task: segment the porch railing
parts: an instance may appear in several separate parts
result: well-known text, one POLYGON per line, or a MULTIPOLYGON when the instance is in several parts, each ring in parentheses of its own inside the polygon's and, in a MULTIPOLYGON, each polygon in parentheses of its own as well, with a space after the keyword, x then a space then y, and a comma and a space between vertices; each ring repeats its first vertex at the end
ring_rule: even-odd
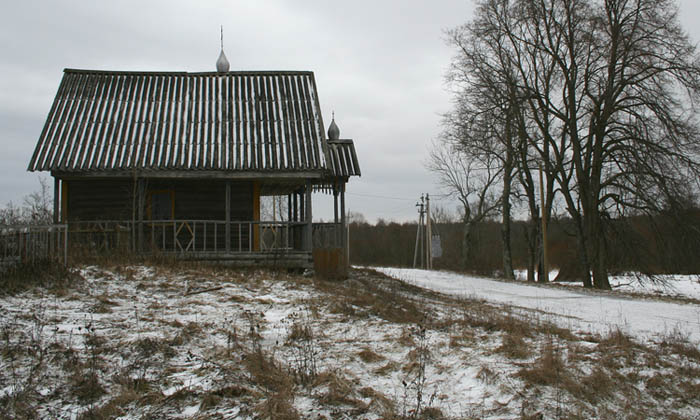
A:
POLYGON ((205 220, 161 220, 140 222, 124 221, 85 221, 71 222, 68 227, 72 246, 79 246, 97 251, 119 249, 131 251, 175 253, 181 254, 194 253, 250 253, 254 252, 273 253, 303 249, 302 244, 304 222, 235 221, 205 220))
POLYGON ((314 248, 338 248, 342 247, 342 233, 341 229, 342 225, 339 223, 313 223, 313 233, 312 235, 314 248))
POLYGON ((67 225, 43 225, 41 226, 0 226, 0 271, 9 266, 16 264, 30 263, 43 260, 57 260, 65 264, 67 263, 67 225))

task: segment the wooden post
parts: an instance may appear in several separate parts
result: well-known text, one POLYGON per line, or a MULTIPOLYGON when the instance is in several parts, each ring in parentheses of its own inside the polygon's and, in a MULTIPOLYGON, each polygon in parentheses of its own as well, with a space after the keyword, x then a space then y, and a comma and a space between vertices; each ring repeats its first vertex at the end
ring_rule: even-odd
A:
POLYGON ((288 199, 288 215, 287 222, 291 222, 292 220, 292 195, 290 194, 289 193, 287 197, 288 199))
POLYGON ((305 199, 304 201, 305 213, 306 230, 305 235, 305 250, 309 251, 313 251, 313 243, 312 208, 312 184, 310 180, 307 180, 306 182, 305 199))
POLYGON ((225 246, 227 254, 231 251, 231 227, 230 223, 231 219, 231 208, 230 210, 231 202, 231 182, 227 179, 225 187, 225 219, 226 223, 225 228, 225 246))
POLYGON ((60 198, 60 180, 56 177, 54 177, 54 193, 53 216, 53 223, 58 224, 60 219, 59 216, 60 206, 59 208, 60 198))
MULTIPOLYGON (((253 215, 254 221, 259 222, 260 220, 260 185, 259 181, 253 181, 253 215)), ((259 227, 260 225, 256 223, 256 224, 251 225, 253 237, 253 251, 260 251, 260 244, 259 227)))
POLYGON ((338 225, 339 221, 338 208, 338 185, 333 185, 334 209, 334 246, 338 246, 342 247, 342 226, 338 225))
POLYGON ((305 210, 305 202, 303 194, 303 191, 299 193, 299 204, 298 221, 302 221, 302 218, 304 218, 306 213, 305 210))
POLYGON ((144 231, 143 227, 144 217, 145 191, 145 181, 139 177, 137 185, 137 199, 138 227, 138 241, 137 248, 139 252, 143 252, 144 248, 144 231))
POLYGON ((295 190, 292 194, 292 221, 294 222, 298 222, 299 220, 299 197, 296 191, 295 190))
MULTIPOLYGON (((346 218, 345 203, 345 184, 340 185, 340 206, 341 228, 341 245, 344 250, 347 258, 349 254, 349 247, 348 236, 346 226, 347 222, 346 218)), ((346 265, 349 264, 349 259, 346 259, 346 265)))
POLYGON ((68 183, 66 180, 62 180, 61 183, 61 222, 65 224, 68 222, 68 183))

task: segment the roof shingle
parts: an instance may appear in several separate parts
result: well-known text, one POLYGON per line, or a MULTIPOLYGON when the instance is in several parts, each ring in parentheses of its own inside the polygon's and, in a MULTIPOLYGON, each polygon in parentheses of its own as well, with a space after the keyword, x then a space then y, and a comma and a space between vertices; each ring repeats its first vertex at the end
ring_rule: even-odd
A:
MULTIPOLYGON (((211 73, 113 72, 66 69, 28 169, 66 171, 100 171, 142 169, 161 170, 299 171, 333 170, 347 164, 327 164, 328 148, 325 137, 313 72, 245 72, 211 73)), ((353 169, 343 169, 344 176, 360 174, 353 146, 353 169)))

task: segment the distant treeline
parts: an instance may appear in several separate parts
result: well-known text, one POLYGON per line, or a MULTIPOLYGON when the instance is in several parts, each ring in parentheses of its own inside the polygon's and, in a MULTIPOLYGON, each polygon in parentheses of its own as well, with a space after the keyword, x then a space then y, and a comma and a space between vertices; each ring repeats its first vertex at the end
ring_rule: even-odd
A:
MULTIPOLYGON (((674 273, 700 273, 700 209, 694 208, 681 215, 684 224, 679 223, 678 216, 659 215, 655 217, 639 216, 606 221, 606 254, 611 273, 631 271, 653 274, 674 273)), ((350 262, 356 265, 376 265, 409 267, 413 266, 417 224, 379 221, 376 225, 358 221, 350 224, 350 262)), ((439 233, 443 253, 442 257, 434 259, 434 268, 489 274, 498 274, 502 268, 502 242, 500 238, 501 223, 494 221, 486 221, 478 224, 472 238, 472 257, 464 264, 460 261, 463 224, 454 222, 433 224, 433 233, 439 233)), ((548 231, 548 249, 550 265, 570 273, 576 271, 578 266, 575 229, 570 218, 551 219, 548 231)), ((526 222, 514 221, 512 233, 513 262, 515 268, 527 268, 526 222)))

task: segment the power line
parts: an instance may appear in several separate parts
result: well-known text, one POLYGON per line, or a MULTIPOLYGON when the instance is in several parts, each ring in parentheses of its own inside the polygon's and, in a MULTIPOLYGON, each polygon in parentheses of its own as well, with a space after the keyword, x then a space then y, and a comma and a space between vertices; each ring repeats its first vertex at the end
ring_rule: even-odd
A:
POLYGON ((366 197, 371 198, 376 198, 392 200, 414 201, 416 199, 414 198, 407 198, 393 197, 376 195, 366 194, 356 193, 346 192, 346 194, 350 195, 366 197))

